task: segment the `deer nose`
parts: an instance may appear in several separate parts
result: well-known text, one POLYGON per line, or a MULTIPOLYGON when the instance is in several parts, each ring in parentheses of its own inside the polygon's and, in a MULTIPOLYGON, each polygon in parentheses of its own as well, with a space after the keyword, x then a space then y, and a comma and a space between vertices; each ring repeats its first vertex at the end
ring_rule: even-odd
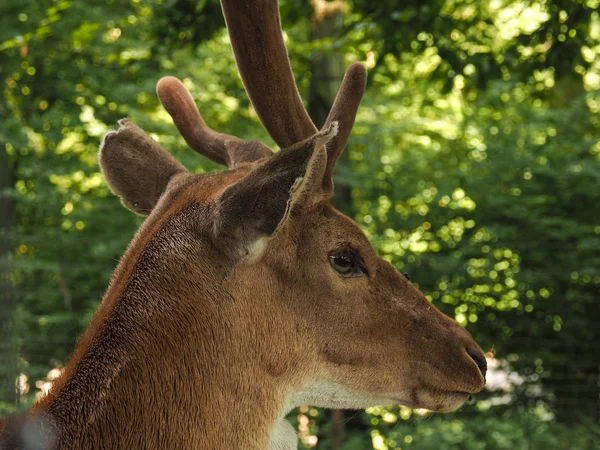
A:
POLYGON ((485 381, 487 369, 487 362, 485 356, 482 351, 478 348, 467 348, 467 353, 473 360, 476 364, 480 371, 485 381))

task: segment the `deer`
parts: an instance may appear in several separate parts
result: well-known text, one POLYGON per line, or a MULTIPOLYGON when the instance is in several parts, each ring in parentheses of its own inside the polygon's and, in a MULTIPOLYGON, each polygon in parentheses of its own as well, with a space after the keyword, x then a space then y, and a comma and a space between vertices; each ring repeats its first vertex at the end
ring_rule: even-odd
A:
POLYGON ((295 83, 283 37, 277 0, 220 0, 238 69, 249 97, 264 127, 281 150, 276 152, 261 142, 249 141, 212 130, 202 118, 193 97, 181 81, 169 76, 158 80, 157 95, 189 147, 227 169, 209 174, 192 174, 131 120, 120 119, 118 130, 106 133, 100 146, 99 163, 108 185, 127 208, 146 218, 118 264, 107 291, 72 356, 49 392, 22 416, 6 419, 0 428, 1 449, 80 449, 139 448, 296 450, 298 437, 285 416, 300 404, 339 409, 359 409, 378 405, 397 404, 439 412, 454 411, 485 386, 486 356, 464 328, 438 310, 410 280, 377 254, 358 225, 332 206, 334 166, 346 147, 366 84, 366 69, 361 63, 350 64, 325 124, 319 130, 309 117, 295 83))

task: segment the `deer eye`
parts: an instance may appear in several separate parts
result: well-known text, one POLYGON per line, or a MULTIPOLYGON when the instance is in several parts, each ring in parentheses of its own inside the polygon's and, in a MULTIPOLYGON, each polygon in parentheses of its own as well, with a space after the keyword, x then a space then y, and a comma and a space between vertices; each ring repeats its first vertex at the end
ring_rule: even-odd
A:
POLYGON ((329 255, 329 260, 332 267, 339 273, 346 276, 360 275, 366 273, 366 270, 363 265, 360 257, 357 253, 347 250, 343 250, 329 255))

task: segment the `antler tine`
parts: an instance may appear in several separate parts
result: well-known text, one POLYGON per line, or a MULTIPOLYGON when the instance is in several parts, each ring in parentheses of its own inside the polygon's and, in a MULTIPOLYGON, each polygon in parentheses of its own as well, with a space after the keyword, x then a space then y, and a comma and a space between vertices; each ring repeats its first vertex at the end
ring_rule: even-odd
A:
POLYGON ((222 7, 238 68, 250 99, 263 124, 276 143, 283 149, 313 135, 318 131, 309 116, 303 104, 296 86, 282 34, 278 4, 278 0, 221 0, 222 7))
POLYGON ((257 141, 246 141, 233 136, 217 132, 209 128, 201 116, 190 93, 180 80, 171 76, 161 78, 157 84, 157 93, 161 102, 173 119, 176 126, 190 147, 199 153, 218 163, 231 168, 241 163, 256 161, 273 154, 272 149, 257 141))
POLYGON ((339 122, 339 131, 336 137, 331 140, 327 147, 327 164, 323 184, 324 191, 329 192, 333 191, 332 171, 335 165, 345 148, 354 124, 356 113, 366 87, 367 72, 365 66, 360 63, 353 63, 348 68, 331 110, 322 129, 325 129, 335 121, 339 122))
POLYGON ((217 132, 209 128, 201 116, 190 93, 180 80, 171 76, 161 78, 157 84, 157 93, 161 102, 172 118, 179 131, 189 146, 199 153, 218 163, 229 167, 233 164, 227 149, 227 141, 240 139, 217 132))

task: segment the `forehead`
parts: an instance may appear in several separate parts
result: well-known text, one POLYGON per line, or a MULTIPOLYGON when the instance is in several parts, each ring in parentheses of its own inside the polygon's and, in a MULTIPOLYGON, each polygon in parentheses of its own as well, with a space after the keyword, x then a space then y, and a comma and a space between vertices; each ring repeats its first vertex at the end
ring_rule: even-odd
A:
POLYGON ((358 225, 352 220, 337 210, 328 202, 323 202, 314 207, 307 213, 302 215, 299 221, 300 231, 300 238, 303 243, 314 242, 321 242, 325 241, 332 249, 349 244, 362 250, 364 247, 371 248, 369 241, 358 225))
POLYGON ((245 176, 248 172, 250 168, 245 166, 240 168, 232 169, 221 172, 198 174, 183 174, 175 177, 169 184, 167 189, 171 194, 176 195, 188 200, 199 201, 203 203, 213 200, 219 197, 226 188, 234 184, 245 176))

